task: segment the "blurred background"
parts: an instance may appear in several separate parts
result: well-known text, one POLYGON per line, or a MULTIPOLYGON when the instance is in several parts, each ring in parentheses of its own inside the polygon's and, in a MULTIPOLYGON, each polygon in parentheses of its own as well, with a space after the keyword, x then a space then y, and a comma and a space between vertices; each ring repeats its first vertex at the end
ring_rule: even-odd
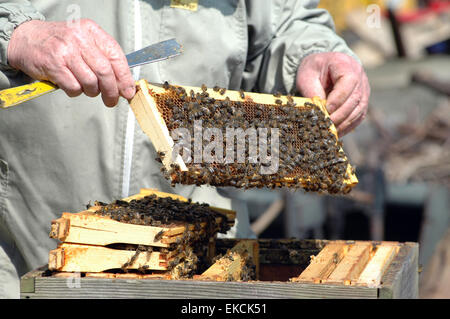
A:
POLYGON ((450 298, 450 205, 449 201, 450 173, 450 0, 321 0, 319 6, 328 10, 334 18, 337 31, 360 58, 368 75, 372 91, 368 117, 356 130, 343 138, 344 148, 352 164, 356 165, 359 184, 348 197, 341 197, 307 194, 300 191, 247 191, 243 193, 249 204, 252 228, 260 238, 297 238, 408 241, 419 242, 420 294, 422 298, 450 298))

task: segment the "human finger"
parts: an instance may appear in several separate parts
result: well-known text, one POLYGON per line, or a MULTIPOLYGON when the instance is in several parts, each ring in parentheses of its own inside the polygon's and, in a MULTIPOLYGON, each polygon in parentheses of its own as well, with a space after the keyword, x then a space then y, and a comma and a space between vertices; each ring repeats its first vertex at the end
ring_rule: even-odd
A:
POLYGON ((119 96, 119 91, 117 85, 115 74, 112 67, 110 62, 96 46, 92 46, 89 50, 83 50, 82 53, 83 59, 97 77, 98 85, 100 92, 101 92, 103 101, 106 106, 111 107, 117 105, 119 96))
POLYGON ((359 77, 354 73, 350 72, 346 73, 344 69, 344 73, 333 79, 334 84, 332 89, 327 98, 327 110, 329 111, 330 115, 346 103, 346 102, 351 96, 355 89, 358 85, 359 81, 359 77))
POLYGON ((360 103, 362 96, 361 84, 351 91, 348 99, 333 112, 329 115, 331 119, 336 126, 338 126, 343 122, 351 115, 354 110, 360 103))
POLYGON ((97 77, 95 74, 82 58, 81 56, 77 55, 78 56, 73 56, 71 60, 68 64, 69 68, 80 84, 85 94, 90 97, 95 97, 100 93, 98 81, 97 77))
POLYGON ((59 67, 56 73, 51 70, 47 70, 48 76, 48 80, 54 83, 61 89, 70 97, 75 97, 81 95, 83 91, 81 85, 76 78, 72 73, 67 67, 59 67))
POLYGON ((362 96, 361 100, 359 104, 348 117, 345 121, 338 126, 338 131, 341 136, 345 135, 357 127, 365 118, 367 114, 370 95, 370 86, 368 82, 367 77, 365 77, 362 83, 362 96))
POLYGON ((91 33, 93 34, 96 45, 110 62, 115 75, 118 89, 120 95, 127 99, 131 99, 135 93, 135 83, 129 68, 128 62, 122 49, 115 39, 108 34, 99 27, 90 28, 91 33))

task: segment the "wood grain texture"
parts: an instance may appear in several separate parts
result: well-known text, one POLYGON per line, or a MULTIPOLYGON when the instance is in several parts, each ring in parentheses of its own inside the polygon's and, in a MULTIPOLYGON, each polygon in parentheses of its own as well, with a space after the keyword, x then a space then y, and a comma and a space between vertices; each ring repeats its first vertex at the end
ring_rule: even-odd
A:
MULTIPOLYGON (((168 247, 169 245, 160 240, 155 240, 155 236, 159 233, 169 231, 169 228, 130 224, 117 221, 107 217, 93 214, 89 212, 82 212, 80 213, 63 213, 61 218, 52 221, 50 236, 64 242, 105 246, 116 243, 139 244, 160 247, 168 247)), ((175 233, 181 234, 184 230, 184 227, 181 227, 181 231, 175 233)))
POLYGON ((372 251, 372 246, 370 242, 357 244, 350 246, 348 253, 346 254, 327 279, 325 279, 321 282, 332 283, 349 285, 358 278, 369 260, 371 249, 372 251))
MULTIPOLYGON (((121 250, 89 245, 83 245, 63 243, 56 249, 51 251, 49 255, 49 269, 66 272, 100 272, 111 269, 119 269, 125 264, 129 262, 135 254, 135 250, 121 250)), ((164 254, 157 252, 149 252, 145 251, 138 254, 134 262, 127 266, 126 269, 136 269, 145 266, 153 270, 167 270, 167 261, 164 254)))
POLYGON ((180 170, 185 171, 187 170, 186 166, 179 154, 172 161, 172 153, 174 142, 161 115, 158 110, 154 100, 150 97, 146 80, 140 80, 138 83, 137 92, 133 98, 131 99, 129 103, 142 130, 151 140, 157 152, 164 152, 165 155, 163 159, 163 163, 167 170, 170 170, 170 164, 177 164, 180 170))
POLYGON ((343 257, 345 253, 349 246, 343 243, 339 243, 331 242, 324 247, 317 256, 313 257, 309 266, 303 271, 299 277, 293 279, 294 282, 310 282, 319 283, 328 278, 328 277, 334 270, 343 257))
POLYGON ((383 244, 378 246, 373 257, 370 260, 360 275, 354 283, 360 285, 366 285, 370 287, 379 287, 381 283, 381 278, 395 256, 396 256, 399 246, 387 244, 383 244))
POLYGON ((268 298, 300 298, 304 299, 343 298, 353 298, 358 299, 362 298, 375 299, 378 293, 377 289, 362 287, 307 284, 280 282, 222 282, 185 280, 131 279, 80 278, 79 288, 69 288, 66 278, 42 277, 36 276, 35 281, 35 288, 34 293, 22 291, 21 298, 146 298, 160 298, 187 299, 206 298, 210 299, 217 298, 232 298, 236 299, 245 298, 253 299, 268 298))
POLYGON ((419 297, 419 274, 418 267, 419 245, 416 243, 412 243, 408 242, 403 244, 382 277, 379 297, 382 298, 396 299, 398 298, 402 299, 411 298, 415 299, 419 297))

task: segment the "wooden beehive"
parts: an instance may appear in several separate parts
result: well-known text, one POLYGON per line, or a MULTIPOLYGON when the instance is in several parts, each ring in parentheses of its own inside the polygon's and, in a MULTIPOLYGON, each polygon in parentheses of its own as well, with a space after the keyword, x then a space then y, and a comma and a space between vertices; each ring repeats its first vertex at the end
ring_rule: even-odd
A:
MULTIPOLYGON (((193 231, 196 226, 200 228, 194 230, 200 233, 205 232, 206 223, 202 222, 198 226, 186 223, 174 223, 159 226, 139 225, 121 222, 96 214, 96 211, 100 210, 102 206, 92 206, 88 210, 77 213, 63 213, 61 218, 52 221, 50 236, 63 242, 55 249, 50 251, 48 268, 53 271, 95 273, 113 269, 120 269, 131 270, 142 269, 160 271, 168 270, 169 263, 180 256, 180 252, 167 249, 181 239, 186 230, 193 231), (139 245, 147 247, 154 247, 149 251, 141 251, 136 255, 136 249, 139 245), (120 248, 125 245, 132 246, 133 250, 120 248), (163 251, 152 251, 160 248, 168 248, 163 251), (118 248, 113 245, 123 245, 118 248)), ((150 195, 155 195, 159 198, 168 197, 184 202, 188 201, 181 196, 157 191, 152 189, 141 189, 139 194, 123 199, 125 201, 138 200, 150 195)), ((232 227, 236 212, 217 208, 211 208, 219 212, 215 221, 219 222, 223 219, 232 227)), ((211 238, 212 243, 215 238, 211 238)))
MULTIPOLYGON (((173 149, 175 144, 168 129, 167 123, 171 118, 170 111, 158 104, 158 98, 166 93, 166 89, 163 86, 150 84, 145 80, 141 80, 138 85, 137 92, 134 98, 129 102, 142 129, 152 142, 157 152, 166 155, 162 158, 162 162, 166 170, 170 172, 173 165, 176 165, 181 172, 188 172, 188 166, 179 154, 172 156, 173 149)), ((267 106, 271 106, 276 105, 276 100, 280 103, 290 103, 289 100, 298 105, 292 107, 300 107, 311 103, 318 107, 326 118, 330 118, 325 106, 325 101, 319 98, 314 98, 290 97, 284 96, 276 97, 272 95, 228 90, 223 95, 213 89, 203 89, 198 87, 182 86, 177 86, 188 92, 192 92, 196 94, 207 93, 209 97, 218 100, 223 100, 227 98, 231 101, 244 101, 241 103, 256 103, 267 106)), ((282 176, 273 184, 292 186, 297 184, 296 179, 300 179, 300 183, 304 189, 310 189, 309 183, 315 183, 312 173, 307 177, 298 175, 298 168, 295 168, 293 172, 288 175, 282 176)), ((348 162, 345 172, 345 177, 343 181, 344 186, 340 192, 347 193, 359 182, 352 167, 348 162)), ((338 137, 336 129, 332 123, 329 129, 337 145, 338 137)), ((202 183, 199 179, 193 178, 189 183, 195 184, 202 183)), ((347 159, 341 146, 339 153, 342 153, 346 162, 347 159)), ((215 186, 234 186, 232 185, 221 185, 211 184, 215 186)), ((175 175, 171 174, 172 181, 175 181, 175 175)), ((198 173, 197 176, 202 174, 198 173)))
POLYGON ((108 273, 50 273, 47 267, 42 267, 23 276, 21 280, 21 298, 28 298, 188 298, 359 298, 418 298, 418 245, 414 243, 383 242, 270 239, 249 240, 243 239, 218 239, 215 244, 216 253, 224 254, 224 258, 234 248, 235 252, 253 255, 258 268, 258 281, 237 282, 232 279, 240 270, 243 264, 240 258, 235 258, 226 265, 220 259, 209 269, 202 274, 191 279, 179 280, 171 280, 159 275, 114 274, 108 273))

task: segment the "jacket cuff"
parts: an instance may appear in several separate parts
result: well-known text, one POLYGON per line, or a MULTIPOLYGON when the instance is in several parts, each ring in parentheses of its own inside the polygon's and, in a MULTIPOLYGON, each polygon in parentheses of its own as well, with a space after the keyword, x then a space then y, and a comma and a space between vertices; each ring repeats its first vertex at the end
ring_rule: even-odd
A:
POLYGON ((14 31, 18 26, 25 22, 32 20, 45 20, 44 16, 37 11, 30 5, 4 4, 0 6, 0 69, 3 71, 10 70, 14 70, 8 63, 8 57, 7 55, 9 42, 14 31))

